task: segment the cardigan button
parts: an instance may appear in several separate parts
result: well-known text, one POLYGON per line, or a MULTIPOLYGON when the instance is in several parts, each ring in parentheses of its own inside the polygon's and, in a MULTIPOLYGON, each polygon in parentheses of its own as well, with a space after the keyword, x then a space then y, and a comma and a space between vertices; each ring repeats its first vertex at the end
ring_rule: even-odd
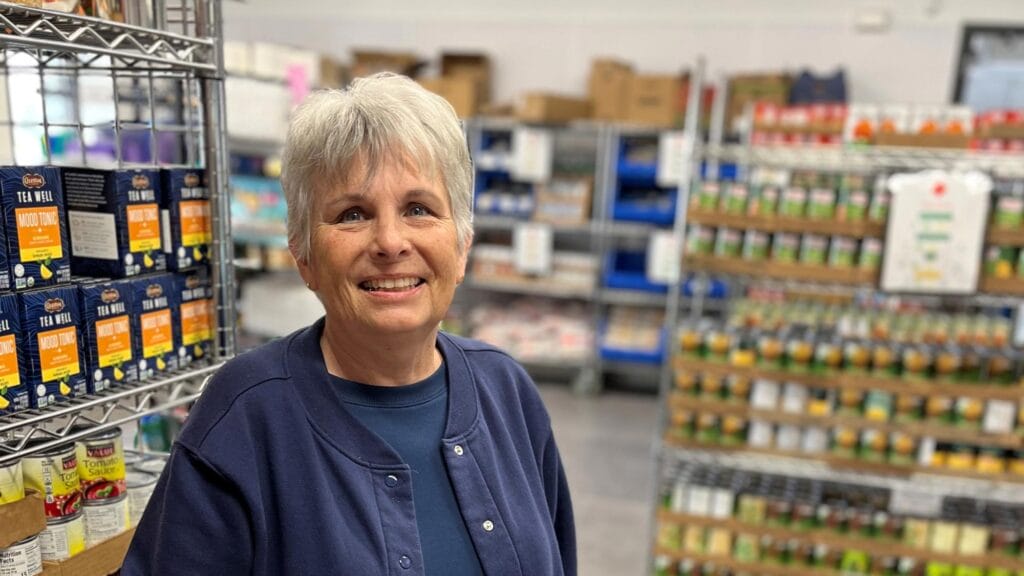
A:
POLYGON ((482 526, 485 531, 489 532, 493 531, 494 527, 494 525, 492 521, 491 520, 487 520, 483 522, 482 526))
POLYGON ((463 448, 459 445, 455 445, 453 449, 454 453, 458 456, 462 456, 464 452, 463 448))
POLYGON ((402 555, 399 559, 399 564, 401 568, 406 569, 411 568, 411 559, 406 555, 402 555))
POLYGON ((385 479, 386 486, 390 487, 394 487, 398 485, 399 481, 398 477, 390 473, 385 479))

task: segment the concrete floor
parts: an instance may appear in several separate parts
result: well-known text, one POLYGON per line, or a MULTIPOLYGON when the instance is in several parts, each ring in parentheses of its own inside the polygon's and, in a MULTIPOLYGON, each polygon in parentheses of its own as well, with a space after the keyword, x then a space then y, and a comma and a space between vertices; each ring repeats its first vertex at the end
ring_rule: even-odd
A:
POLYGON ((652 448, 658 412, 658 402, 656 396, 608 392, 593 396, 575 396, 565 384, 540 384, 540 390, 549 411, 568 478, 575 511, 580 576, 640 576, 645 575, 651 540, 650 523, 653 503, 652 480, 654 462, 652 448))

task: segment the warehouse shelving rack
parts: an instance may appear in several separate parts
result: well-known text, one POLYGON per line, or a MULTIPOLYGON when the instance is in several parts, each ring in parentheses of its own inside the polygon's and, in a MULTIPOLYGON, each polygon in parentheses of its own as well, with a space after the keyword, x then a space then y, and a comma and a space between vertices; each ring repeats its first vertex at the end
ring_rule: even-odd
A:
MULTIPOLYGON (((58 159, 50 144, 52 135, 71 132, 81 143, 86 130, 105 129, 115 133, 115 163, 117 167, 169 166, 206 167, 210 189, 213 233, 212 268, 217 316, 213 358, 207 363, 166 376, 159 380, 110 390, 100 394, 74 398, 42 410, 32 410, 0 417, 0 465, 146 416, 196 401, 208 380, 224 362, 235 354, 234 268, 231 264, 232 249, 225 146, 221 2, 214 0, 158 0, 153 4, 155 29, 0 2, 0 45, 3 74, 37 74, 43 118, 26 121, 10 117, 9 130, 26 123, 41 134, 47 163, 58 159), (109 122, 91 125, 82 122, 77 80, 85 75, 107 77, 114 85, 114 118, 109 122), (69 104, 75 112, 71 122, 50 122, 47 79, 54 75, 71 78, 69 104), (182 109, 181 121, 165 124, 155 116, 156 100, 161 99, 159 84, 173 84, 182 109), (123 118, 118 80, 128 78, 133 90, 141 90, 143 107, 149 111, 149 118, 123 118), (120 143, 123 131, 149 132, 149 141, 152 146, 148 160, 126 158, 120 143), (161 131, 179 135, 177 142, 185 150, 179 163, 160 162, 156 149, 161 131)), ((89 163, 83 143, 80 163, 89 163)))
MULTIPOLYGON (((881 486, 896 490, 905 498, 977 497, 1017 504, 1024 503, 1024 478, 1010 474, 987 474, 920 466, 867 462, 826 453, 814 454, 736 444, 708 444, 678 437, 668 427, 670 411, 675 408, 788 424, 820 424, 824 420, 845 426, 878 428, 951 442, 980 442, 1007 449, 1020 449, 1022 439, 1015 434, 991 435, 934 423, 880 423, 843 415, 825 417, 764 411, 742 403, 681 395, 667 381, 663 381, 658 432, 655 441, 655 495, 650 542, 654 543, 661 526, 701 526, 730 532, 788 539, 807 537, 791 530, 746 525, 730 518, 715 518, 665 511, 659 499, 679 485, 688 485, 693 470, 700 466, 717 470, 745 468, 785 476, 798 475, 827 482, 838 479, 866 486, 881 486)), ((698 155, 710 164, 735 163, 740 181, 752 166, 843 172, 914 171, 931 169, 962 170, 975 169, 1006 178, 1024 178, 1024 162, 1020 155, 969 150, 884 147, 751 146, 749 138, 742 144, 724 145, 713 135, 698 155)), ((730 292, 738 294, 753 286, 850 302, 858 296, 878 294, 877 276, 837 275, 795 266, 755 265, 739 260, 703 256, 683 258, 683 269, 730 279, 730 292)), ((948 395, 1020 402, 1020 387, 983 385, 973 387, 840 375, 777 373, 760 368, 744 368, 681 356, 678 344, 674 344, 671 365, 678 369, 720 377, 736 374, 834 389, 887 390, 893 392, 948 395)), ((967 296, 903 295, 927 306, 958 306, 1019 309, 1024 291, 1019 280, 981 279, 977 294, 967 296)), ((738 571, 768 574, 833 574, 826 568, 739 562, 729 555, 712 555, 652 545, 649 573, 658 573, 657 559, 686 560, 738 571)), ((931 552, 842 536, 831 539, 827 544, 868 550, 879 555, 904 556, 920 561, 972 564, 974 558, 931 552)), ((694 209, 684 223, 774 231, 808 231, 785 218, 738 218, 694 209)), ((1019 232, 989 230, 985 243, 1020 247, 1019 232)), ((844 231, 853 237, 884 237, 884 228, 858 224, 844 231)), ((980 564, 1014 570, 1024 568, 1018 560, 987 557, 980 564)), ((716 96, 725 98, 723 89, 716 96)))

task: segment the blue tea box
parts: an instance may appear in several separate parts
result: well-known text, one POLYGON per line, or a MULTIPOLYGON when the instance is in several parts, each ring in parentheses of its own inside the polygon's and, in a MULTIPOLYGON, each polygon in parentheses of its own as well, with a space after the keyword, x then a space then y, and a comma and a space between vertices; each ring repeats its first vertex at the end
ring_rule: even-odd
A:
POLYGON ((84 341, 83 348, 85 358, 88 389, 91 394, 122 384, 138 380, 138 369, 132 327, 132 285, 128 280, 103 281, 80 284, 78 290, 83 321, 82 328, 84 341))
POLYGON ((206 177, 206 171, 202 169, 175 169, 161 169, 161 179, 163 190, 163 201, 161 209, 164 234, 164 249, 167 254, 167 269, 173 271, 182 270, 208 262, 212 240, 212 224, 210 198, 206 177))
POLYGON ((43 408, 63 398, 85 394, 88 389, 81 359, 80 318, 77 288, 69 286, 28 291, 19 295, 21 320, 26 357, 25 374, 30 392, 30 407, 43 408))
POLYGON ((204 266, 177 273, 175 277, 176 285, 175 289, 179 304, 175 309, 175 321, 178 337, 177 344, 180 366, 184 366, 209 357, 212 347, 215 330, 215 315, 212 283, 209 268, 204 266))
POLYGON ((101 278, 122 278, 166 270, 166 256, 163 249, 160 209, 161 193, 159 171, 146 169, 102 170, 78 168, 63 168, 62 176, 71 248, 71 266, 73 275, 101 278))
POLYGON ((64 202, 59 169, 51 167, 9 167, 0 167, 0 201, 3 207, 6 236, 6 258, 9 269, 8 287, 17 290, 22 290, 69 283, 71 275, 64 202))
POLYGON ((175 295, 173 275, 165 273, 143 276, 130 280, 133 304, 132 316, 136 319, 133 334, 139 371, 138 376, 140 380, 146 380, 168 371, 176 370, 179 366, 175 345, 176 339, 173 318, 173 309, 178 305, 175 295))
POLYGON ((13 294, 0 295, 0 414, 7 414, 27 409, 30 403, 28 386, 22 372, 24 364, 20 317, 17 296, 13 294))

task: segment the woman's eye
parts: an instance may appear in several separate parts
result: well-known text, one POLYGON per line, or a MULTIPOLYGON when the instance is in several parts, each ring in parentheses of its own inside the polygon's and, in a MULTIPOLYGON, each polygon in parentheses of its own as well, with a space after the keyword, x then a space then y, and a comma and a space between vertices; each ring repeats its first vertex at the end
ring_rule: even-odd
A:
POLYGON ((413 216, 426 216, 430 214, 429 210, 425 207, 421 205, 417 204, 411 206, 408 211, 409 214, 413 216))
POLYGON ((364 216, 361 210, 357 209, 350 209, 343 212, 338 218, 338 222, 342 223, 347 222, 357 222, 363 220, 364 216))

